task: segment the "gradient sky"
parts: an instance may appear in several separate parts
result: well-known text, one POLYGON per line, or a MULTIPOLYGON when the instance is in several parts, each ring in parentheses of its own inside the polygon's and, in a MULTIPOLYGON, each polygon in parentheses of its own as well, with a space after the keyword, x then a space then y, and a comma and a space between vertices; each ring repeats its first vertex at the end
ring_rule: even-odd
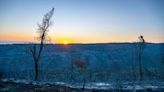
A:
POLYGON ((143 35, 147 42, 164 42, 164 0, 0 0, 0 41, 8 41, 33 42, 38 41, 34 38, 37 37, 37 23, 41 23, 42 17, 46 13, 53 7, 55 8, 54 14, 52 19, 53 23, 48 34, 51 39, 51 42, 60 43, 66 40, 70 42, 77 43, 96 43, 119 42, 132 42, 137 41, 138 35, 143 35))

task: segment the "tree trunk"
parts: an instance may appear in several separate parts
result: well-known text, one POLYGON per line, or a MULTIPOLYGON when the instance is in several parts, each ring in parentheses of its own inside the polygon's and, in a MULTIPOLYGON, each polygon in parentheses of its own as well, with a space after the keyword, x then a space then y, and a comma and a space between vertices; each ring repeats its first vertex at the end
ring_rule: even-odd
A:
POLYGON ((35 61, 35 75, 34 80, 37 81, 38 79, 38 63, 39 62, 35 61))
POLYGON ((43 49, 43 40, 42 38, 39 51, 37 59, 35 61, 35 81, 39 80, 38 79, 38 72, 39 68, 38 70, 38 64, 40 59, 41 53, 43 49))
POLYGON ((140 79, 138 80, 142 81, 143 74, 142 73, 142 68, 141 57, 142 51, 141 50, 141 46, 140 46, 139 59, 139 67, 140 75, 140 79))
POLYGON ((86 89, 85 88, 86 80, 84 76, 82 77, 84 77, 83 80, 83 85, 82 90, 86 89))

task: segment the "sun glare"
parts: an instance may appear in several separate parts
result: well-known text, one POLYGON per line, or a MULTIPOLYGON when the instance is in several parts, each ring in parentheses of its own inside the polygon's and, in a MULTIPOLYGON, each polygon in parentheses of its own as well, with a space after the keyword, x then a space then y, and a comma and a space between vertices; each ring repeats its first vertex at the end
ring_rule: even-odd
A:
POLYGON ((65 45, 72 44, 74 42, 70 39, 58 39, 60 40, 56 40, 56 43, 65 45))
POLYGON ((63 44, 66 45, 68 44, 68 41, 65 40, 64 42, 63 40, 63 44))
POLYGON ((60 42, 63 44, 66 45, 73 43, 72 42, 71 40, 64 40, 60 42))

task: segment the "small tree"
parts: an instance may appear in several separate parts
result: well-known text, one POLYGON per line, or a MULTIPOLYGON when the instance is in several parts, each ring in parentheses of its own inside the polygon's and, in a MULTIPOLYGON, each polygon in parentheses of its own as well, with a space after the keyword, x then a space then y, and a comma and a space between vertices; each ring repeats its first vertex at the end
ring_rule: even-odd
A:
POLYGON ((141 35, 137 38, 139 38, 139 44, 138 42, 139 49, 138 58, 139 62, 139 66, 140 78, 139 80, 142 81, 143 77, 142 68, 142 63, 141 63, 143 51, 145 46, 145 41, 142 35, 141 35))
POLYGON ((85 61, 81 60, 75 60, 71 62, 73 63, 72 64, 76 66, 76 67, 80 73, 81 74, 83 75, 83 84, 82 89, 86 88, 85 87, 86 81, 85 74, 84 74, 86 70, 86 65, 85 61))
POLYGON ((38 24, 39 37, 38 38, 40 42, 40 43, 38 48, 37 49, 35 44, 32 49, 31 47, 30 50, 30 51, 34 60, 34 69, 35 75, 34 79, 37 80, 38 80, 38 66, 40 59, 40 57, 42 53, 43 49, 43 45, 47 37, 47 35, 48 29, 51 23, 50 20, 53 14, 54 10, 54 8, 52 8, 52 10, 45 14, 42 21, 42 24, 38 24))

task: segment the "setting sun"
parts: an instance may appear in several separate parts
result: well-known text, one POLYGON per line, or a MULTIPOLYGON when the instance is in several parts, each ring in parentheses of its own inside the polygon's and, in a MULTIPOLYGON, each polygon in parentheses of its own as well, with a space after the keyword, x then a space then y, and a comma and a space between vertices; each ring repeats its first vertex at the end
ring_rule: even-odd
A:
POLYGON ((73 43, 71 40, 65 39, 67 40, 62 40, 58 42, 65 45, 67 45, 73 43))
POLYGON ((63 44, 67 45, 68 43, 69 42, 65 40, 64 42, 63 40, 63 44))

